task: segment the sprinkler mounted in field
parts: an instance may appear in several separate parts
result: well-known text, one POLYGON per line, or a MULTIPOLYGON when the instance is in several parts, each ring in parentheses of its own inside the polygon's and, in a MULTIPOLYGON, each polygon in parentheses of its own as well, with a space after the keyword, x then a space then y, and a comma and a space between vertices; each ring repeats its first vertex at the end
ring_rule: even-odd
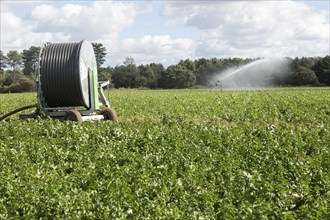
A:
POLYGON ((54 44, 48 43, 43 46, 39 54, 38 69, 36 80, 37 90, 37 104, 26 106, 15 110, 1 117, 0 121, 18 112, 31 108, 37 108, 33 114, 21 114, 19 119, 36 118, 45 118, 49 117, 61 120, 78 121, 101 120, 117 120, 117 116, 115 111, 110 104, 110 98, 107 99, 104 94, 103 89, 107 87, 109 95, 109 81, 105 81, 99 82, 97 76, 97 67, 96 60, 92 44, 87 41, 83 40, 78 43, 56 43, 54 44), (102 105, 106 107, 102 111, 100 108, 102 105))

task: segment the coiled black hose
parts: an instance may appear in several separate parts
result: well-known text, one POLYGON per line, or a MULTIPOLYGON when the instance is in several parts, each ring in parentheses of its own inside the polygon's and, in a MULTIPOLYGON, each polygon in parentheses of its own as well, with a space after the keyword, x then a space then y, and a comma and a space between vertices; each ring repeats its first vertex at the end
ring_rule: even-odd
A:
POLYGON ((82 91, 80 67, 79 64, 80 60, 80 51, 83 41, 79 43, 59 43, 47 45, 42 52, 40 63, 40 78, 42 94, 48 107, 59 107, 82 106, 88 107, 82 91))

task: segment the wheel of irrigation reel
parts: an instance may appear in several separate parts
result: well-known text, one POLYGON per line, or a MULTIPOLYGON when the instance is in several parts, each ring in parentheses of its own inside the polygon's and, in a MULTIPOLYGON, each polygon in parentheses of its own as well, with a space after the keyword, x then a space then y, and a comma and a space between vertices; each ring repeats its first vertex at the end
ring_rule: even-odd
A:
POLYGON ((82 117, 79 111, 75 110, 70 110, 66 112, 64 116, 64 120, 67 121, 79 121, 77 122, 83 121, 82 117))
POLYGON ((100 112, 104 117, 104 121, 105 120, 117 121, 117 115, 114 109, 112 108, 106 108, 100 112))

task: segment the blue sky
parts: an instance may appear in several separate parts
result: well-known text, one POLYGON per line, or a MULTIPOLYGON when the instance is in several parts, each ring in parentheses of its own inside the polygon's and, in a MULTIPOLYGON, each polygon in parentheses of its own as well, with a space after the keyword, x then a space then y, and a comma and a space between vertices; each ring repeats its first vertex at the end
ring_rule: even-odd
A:
POLYGON ((40 46, 46 42, 77 42, 83 39, 93 42, 100 42, 106 47, 108 52, 106 64, 113 66, 121 64, 127 56, 133 57, 137 64, 156 63, 161 63, 166 66, 177 63, 182 59, 196 59, 202 57, 208 58, 215 57, 221 58, 234 57, 261 57, 284 56, 294 57, 311 56, 324 56, 330 54, 329 0, 292 1, 288 0, 276 1, 124 1, 56 1, 1 0, 1 15, 0 20, 1 35, 0 48, 5 54, 10 50, 21 51, 32 46, 40 46))

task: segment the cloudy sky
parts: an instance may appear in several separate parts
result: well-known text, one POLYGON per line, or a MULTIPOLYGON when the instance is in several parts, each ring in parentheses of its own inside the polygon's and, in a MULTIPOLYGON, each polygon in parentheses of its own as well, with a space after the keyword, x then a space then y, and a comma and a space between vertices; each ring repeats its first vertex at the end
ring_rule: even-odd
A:
POLYGON ((249 58, 280 56, 298 57, 307 56, 324 56, 330 54, 329 0, 290 1, 292 0, 270 1, 155 1, 151 0, 145 1, 55 1, 1 0, 1 39, 0 44, 2 52, 6 53, 10 50, 16 50, 20 52, 32 46, 40 46, 46 42, 77 42, 83 39, 93 42, 102 43, 107 49, 106 65, 114 66, 122 63, 127 56, 133 57, 137 64, 154 62, 166 65, 174 64, 183 59, 209 58, 214 57, 222 58, 235 57, 249 58))

